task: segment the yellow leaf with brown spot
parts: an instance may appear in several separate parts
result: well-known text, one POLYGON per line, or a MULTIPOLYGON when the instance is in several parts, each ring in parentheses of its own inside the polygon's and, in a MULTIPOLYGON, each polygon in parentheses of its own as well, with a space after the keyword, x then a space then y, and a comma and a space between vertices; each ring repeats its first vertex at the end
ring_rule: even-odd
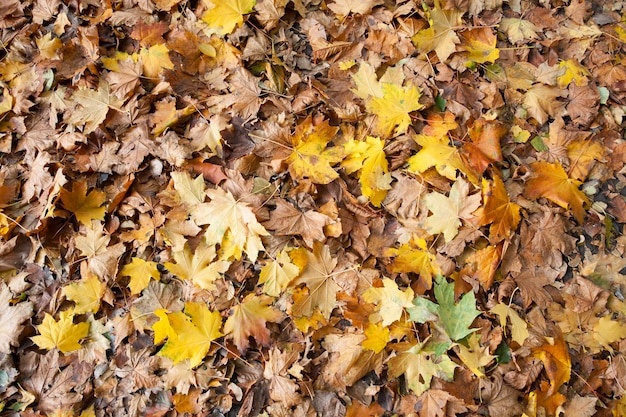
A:
POLYGON ((327 184, 338 178, 339 174, 331 167, 343 159, 343 148, 338 146, 332 147, 328 146, 329 142, 334 138, 338 130, 337 126, 332 128, 326 120, 314 126, 311 116, 310 116, 296 127, 296 131, 294 135, 291 139, 293 147, 293 151, 286 161, 291 176, 296 180, 300 180, 307 178, 313 182, 319 184, 327 184))

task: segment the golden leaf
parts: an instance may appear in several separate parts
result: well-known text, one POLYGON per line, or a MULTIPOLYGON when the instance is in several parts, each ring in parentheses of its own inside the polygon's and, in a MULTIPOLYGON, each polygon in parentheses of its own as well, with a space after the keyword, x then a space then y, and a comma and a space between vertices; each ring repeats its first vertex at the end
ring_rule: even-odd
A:
POLYGON ((75 314, 74 310, 70 309, 60 313, 58 322, 51 315, 46 313, 42 323, 36 327, 40 334, 31 338, 40 348, 48 350, 58 348, 62 353, 66 353, 83 348, 79 341, 88 335, 89 329, 89 323, 83 322, 76 324, 72 323, 75 314))

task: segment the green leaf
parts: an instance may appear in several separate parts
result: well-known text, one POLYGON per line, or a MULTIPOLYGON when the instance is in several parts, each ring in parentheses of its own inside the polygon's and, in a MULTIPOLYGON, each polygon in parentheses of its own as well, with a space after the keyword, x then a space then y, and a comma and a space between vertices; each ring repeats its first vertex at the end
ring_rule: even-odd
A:
POLYGON ((434 289, 435 297, 439 304, 438 313, 445 330, 449 337, 454 341, 460 340, 472 333, 474 329, 468 328, 480 313, 476 308, 476 301, 473 293, 471 292, 462 296, 459 303, 455 304, 454 289, 454 283, 448 283, 443 276, 438 276, 435 283, 434 289))

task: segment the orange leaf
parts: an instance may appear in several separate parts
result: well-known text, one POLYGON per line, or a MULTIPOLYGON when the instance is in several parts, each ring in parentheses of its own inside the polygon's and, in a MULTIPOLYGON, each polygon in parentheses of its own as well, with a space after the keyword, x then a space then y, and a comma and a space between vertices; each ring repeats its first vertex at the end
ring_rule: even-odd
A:
POLYGON ((467 154, 469 164, 481 175, 492 162, 501 162, 503 157, 500 144, 500 140, 507 132, 507 128, 501 123, 497 121, 491 121, 480 119, 475 121, 468 131, 470 137, 472 141, 465 144, 464 149, 467 154))
POLYGON ((547 396, 550 396, 558 391, 561 386, 569 381, 571 370, 571 361, 567 346, 559 329, 556 329, 557 334, 553 339, 553 343, 547 343, 533 350, 533 356, 541 360, 543 363, 551 384, 550 388, 547 392, 547 396))
POLYGON ((491 224, 489 231, 489 237, 492 243, 497 243, 509 237, 512 231, 516 229, 520 220, 520 206, 511 202, 508 195, 503 182, 497 175, 494 175, 493 183, 489 183, 486 179, 482 179, 484 206, 475 212, 479 219, 479 226, 491 224))
POLYGON ((581 182, 575 179, 571 179, 560 164, 540 161, 530 165, 533 172, 532 178, 528 181, 526 189, 526 195, 530 198, 534 198, 545 197, 560 206, 566 209, 571 208, 577 221, 581 224, 585 215, 583 206, 589 204, 590 202, 586 195, 578 188, 581 182))
POLYGON ((462 269, 461 273, 470 276, 480 282, 480 283, 485 290, 489 289, 493 283, 501 257, 501 250, 500 246, 488 246, 478 250, 472 254, 467 259, 466 266, 462 269))

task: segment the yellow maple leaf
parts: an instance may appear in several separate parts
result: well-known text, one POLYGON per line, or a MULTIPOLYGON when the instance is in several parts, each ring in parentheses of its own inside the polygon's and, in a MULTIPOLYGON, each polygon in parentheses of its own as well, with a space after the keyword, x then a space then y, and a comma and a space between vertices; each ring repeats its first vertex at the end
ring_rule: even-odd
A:
POLYGON ((614 343, 626 338, 626 324, 623 320, 613 319, 610 313, 600 318, 593 328, 593 338, 608 351, 612 353, 613 349, 609 344, 614 343))
POLYGON ((143 73, 146 77, 153 78, 157 78, 163 69, 172 69, 175 67, 169 57, 169 50, 165 44, 158 44, 150 47, 141 49, 138 54, 133 54, 133 59, 135 55, 139 59, 140 59, 143 66, 143 73))
POLYGON ((434 50, 441 63, 445 62, 456 49, 456 44, 461 42, 454 30, 462 26, 462 17, 464 12, 457 10, 442 10, 437 1, 434 8, 427 13, 430 26, 428 29, 421 30, 412 37, 412 41, 420 51, 425 54, 434 50))
MULTIPOLYGON (((71 192, 64 188, 62 188, 59 195, 63 207, 74 215, 79 222, 87 225, 91 225, 92 220, 103 220, 107 209, 103 205, 106 200, 106 193, 96 190, 87 193, 87 184, 83 181, 79 181, 73 183, 71 192)), ((57 215, 56 210, 54 215, 57 215)))
POLYGON ((375 312, 370 316, 370 320, 374 323, 382 321, 382 326, 388 326, 402 317, 403 309, 414 307, 412 302, 414 298, 414 292, 410 287, 403 291, 400 290, 395 282, 388 278, 383 278, 383 288, 369 288, 363 293, 362 297, 364 301, 375 304, 376 308, 375 312))
POLYGON ((523 105, 526 109, 529 116, 533 117, 539 124, 545 124, 548 120, 548 116, 553 117, 557 116, 561 111, 563 107, 561 103, 556 99, 562 95, 562 93, 558 88, 545 85, 540 83, 536 83, 528 90, 524 96, 523 105))
POLYGON ((390 332, 389 328, 381 323, 369 323, 368 327, 364 331, 366 338, 360 345, 365 349, 374 351, 376 354, 381 352, 386 346, 390 339, 390 332))
POLYGON ((383 251, 383 255, 389 257, 395 257, 388 269, 394 273, 399 272, 419 274, 424 289, 430 289, 432 285, 432 277, 442 272, 436 263, 435 256, 429 252, 426 242, 424 239, 413 236, 409 242, 403 244, 398 248, 387 248, 383 251))
POLYGON ((206 195, 212 200, 199 206, 191 213, 198 225, 209 225, 205 233, 205 237, 208 245, 220 244, 220 259, 226 260, 232 258, 239 261, 244 251, 252 262, 256 261, 259 251, 264 250, 260 236, 269 234, 265 228, 260 224, 248 204, 235 200, 231 193, 220 188, 206 190, 206 195))
POLYGON ((470 30, 462 33, 465 45, 464 49, 467 53, 467 60, 466 67, 478 63, 495 62, 499 57, 499 50, 496 46, 496 36, 490 28, 484 28, 484 27, 470 30))
POLYGON ((507 317, 510 321, 511 325, 511 334, 512 340, 522 346, 525 340, 529 337, 529 333, 527 329, 528 325, 519 315, 519 314, 508 305, 501 302, 490 310, 490 312, 498 315, 501 327, 506 330, 507 317))
POLYGON ((75 313, 74 309, 62 311, 59 315, 59 319, 57 322, 50 314, 46 313, 42 323, 36 327, 40 334, 31 338, 40 348, 49 350, 57 348, 63 353, 67 353, 81 348, 80 340, 86 337, 89 331, 89 323, 83 322, 76 324, 72 323, 75 313))
POLYGON ((454 378, 454 370, 458 365, 451 360, 447 354, 438 354, 434 352, 424 343, 421 344, 417 344, 403 351, 398 352, 398 354, 390 359, 388 363, 389 373, 392 377, 397 377, 404 374, 406 379, 408 388, 412 390, 415 395, 420 395, 429 389, 434 376, 451 382, 454 378))
POLYGON ((97 313, 100 307, 100 302, 106 288, 106 284, 100 281, 98 277, 94 274, 89 274, 89 277, 79 282, 70 284, 63 287, 63 292, 67 299, 76 303, 74 311, 77 314, 83 314, 89 312, 97 313))
POLYGON ((194 180, 188 172, 184 171, 185 172, 173 172, 170 174, 173 181, 174 188, 177 192, 181 202, 189 207, 190 211, 192 210, 204 202, 205 198, 205 184, 203 176, 199 174, 194 180))
POLYGON ((270 333, 266 326, 266 322, 278 322, 282 320, 283 314, 271 306, 273 300, 268 296, 264 295, 248 294, 241 303, 231 308, 229 316, 224 325, 223 331, 227 338, 231 338, 238 349, 243 355, 249 346, 249 337, 252 336, 258 344, 267 345, 270 340, 270 333))
POLYGON ((359 179, 362 194, 368 197, 374 206, 379 207, 391 186, 392 179, 388 169, 388 163, 384 149, 384 141, 378 138, 368 136, 365 141, 350 140, 345 146, 347 156, 341 164, 349 175, 358 170, 360 170, 359 179))
POLYGON ((150 261, 146 261, 140 258, 133 257, 129 263, 124 266, 120 272, 119 276, 129 276, 130 278, 128 285, 133 295, 138 294, 148 287, 150 280, 153 279, 157 281, 160 280, 160 273, 157 267, 158 263, 150 261))
POLYGON ((569 60, 559 62, 559 67, 563 73, 556 78, 560 88, 565 88, 572 82, 574 82, 576 86, 584 86, 588 84, 588 77, 591 75, 590 72, 574 59, 567 59, 569 60))
POLYGON ((384 137, 388 137, 405 133, 411 122, 410 113, 424 107, 419 103, 421 94, 418 88, 411 84, 405 87, 396 84, 384 83, 382 85, 383 97, 372 97, 366 104, 366 109, 377 116, 373 132, 375 134, 384 137))
POLYGON ((212 28, 218 29, 218 33, 223 35, 232 33, 235 28, 243 24, 243 15, 251 13, 256 3, 256 0, 205 0, 212 8, 203 14, 202 19, 205 22, 212 28))
POLYGON ((417 154, 410 157, 407 161, 409 170, 415 173, 421 173, 434 166, 439 174, 453 180, 457 177, 457 171, 465 172, 467 170, 461 156, 458 148, 449 145, 449 139, 447 136, 437 137, 420 134, 413 138, 421 147, 417 154))
POLYGON ((263 290, 267 295, 274 296, 278 296, 300 272, 301 268, 292 262, 287 251, 283 250, 277 255, 275 260, 271 260, 264 265, 260 271, 258 284, 264 284, 263 290))
POLYGON ((326 119, 317 125, 313 125, 311 115, 296 127, 295 135, 291 138, 293 147, 293 151, 286 161, 291 176, 296 180, 308 178, 315 183, 320 184, 327 184, 338 178, 339 174, 331 167, 339 162, 343 159, 343 151, 341 147, 328 147, 328 143, 333 139, 338 130, 338 127, 331 127, 326 119))
POLYGON ((230 263, 223 260, 215 260, 216 256, 215 245, 202 240, 193 252, 186 242, 182 251, 173 252, 172 256, 176 263, 166 262, 164 265, 169 271, 183 279, 189 280, 194 283, 197 287, 204 289, 211 290, 215 288, 214 281, 229 268, 230 263))
POLYGON ((212 341, 223 336, 220 330, 222 320, 219 311, 210 311, 205 303, 197 302, 187 302, 183 312, 166 313, 162 309, 156 311, 161 320, 153 325, 157 327, 155 331, 155 343, 160 343, 166 336, 168 340, 157 355, 172 359, 175 364, 188 359, 191 367, 197 367, 206 355, 212 341))
POLYGON ((411 83, 403 87, 404 75, 401 67, 389 67, 379 81, 374 70, 368 62, 362 62, 358 72, 353 74, 352 78, 356 86, 353 92, 365 101, 366 110, 376 116, 373 133, 384 138, 405 133, 411 122, 410 113, 423 107, 419 102, 421 95, 420 90, 411 83))
POLYGON ((467 339, 468 347, 461 344, 458 345, 458 352, 459 357, 463 362, 477 377, 482 378, 485 376, 484 367, 494 360, 496 357, 489 354, 489 346, 481 346, 479 342, 480 338, 478 334, 474 333, 467 339))

